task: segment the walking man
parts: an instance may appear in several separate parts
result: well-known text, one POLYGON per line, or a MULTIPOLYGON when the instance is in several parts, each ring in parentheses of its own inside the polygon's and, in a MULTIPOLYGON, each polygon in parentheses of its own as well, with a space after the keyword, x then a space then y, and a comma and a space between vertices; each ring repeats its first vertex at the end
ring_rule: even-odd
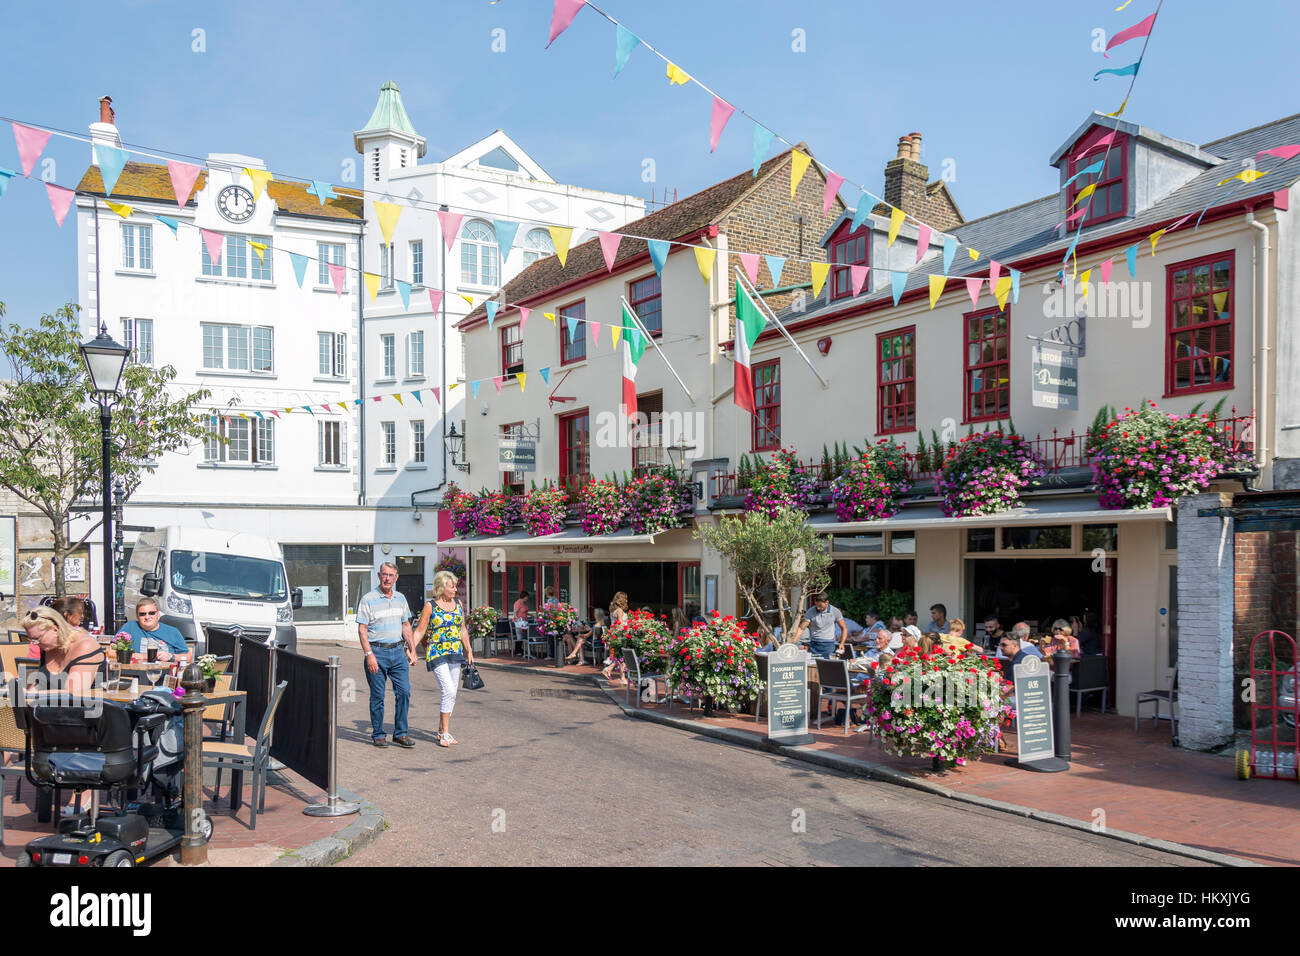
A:
POLYGON ((792 642, 797 643, 804 629, 808 628, 810 632, 810 651, 813 657, 832 658, 838 650, 842 650, 848 635, 840 609, 830 605, 828 595, 824 592, 818 592, 812 596, 813 607, 806 609, 794 632, 792 642), (836 636, 837 628, 839 633, 838 640, 836 636))
POLYGON ((410 623, 411 612, 405 596, 394 589, 398 574, 395 565, 385 562, 379 570, 379 588, 369 592, 359 601, 356 617, 370 695, 369 704, 372 727, 372 742, 377 747, 388 747, 388 741, 384 731, 384 700, 387 681, 392 680, 395 705, 393 742, 409 750, 416 744, 409 738, 407 724, 410 693, 409 665, 414 659, 414 639, 410 623))

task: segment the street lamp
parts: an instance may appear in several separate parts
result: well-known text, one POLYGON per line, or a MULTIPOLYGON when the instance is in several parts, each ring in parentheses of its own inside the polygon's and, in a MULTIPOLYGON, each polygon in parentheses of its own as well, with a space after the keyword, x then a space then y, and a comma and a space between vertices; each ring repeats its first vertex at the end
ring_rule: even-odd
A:
POLYGON ((116 342, 109 336, 105 325, 101 323, 97 337, 80 345, 80 351, 90 376, 93 399, 100 409, 101 435, 101 499, 102 503, 104 596, 101 617, 106 633, 114 633, 118 622, 114 620, 115 586, 113 557, 111 476, 110 468, 111 426, 111 408, 119 400, 121 376, 130 350, 116 342))
POLYGON ((456 461, 462 450, 464 437, 458 434, 455 424, 453 424, 451 430, 447 436, 452 462, 455 467, 467 473, 471 470, 468 461, 456 461))

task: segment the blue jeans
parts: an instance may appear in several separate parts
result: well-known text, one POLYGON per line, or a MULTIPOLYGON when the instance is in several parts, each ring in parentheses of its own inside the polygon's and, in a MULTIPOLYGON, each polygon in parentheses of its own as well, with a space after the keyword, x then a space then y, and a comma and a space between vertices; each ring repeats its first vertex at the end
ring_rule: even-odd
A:
POLYGON ((814 657, 821 658, 833 658, 838 644, 835 640, 824 641, 810 640, 809 645, 810 652, 814 657))
POLYGON ((394 737, 406 737, 408 730, 407 722, 410 694, 409 667, 404 644, 393 647, 372 647, 378 667, 377 673, 373 673, 363 664, 370 694, 369 705, 372 728, 372 740, 386 737, 383 727, 386 682, 391 679, 395 703, 394 728, 394 737))

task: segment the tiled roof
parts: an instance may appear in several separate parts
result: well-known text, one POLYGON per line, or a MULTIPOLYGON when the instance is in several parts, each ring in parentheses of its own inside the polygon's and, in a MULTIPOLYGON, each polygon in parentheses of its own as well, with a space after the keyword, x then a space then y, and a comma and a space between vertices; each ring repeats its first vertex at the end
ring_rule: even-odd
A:
MULTIPOLYGON (((637 235, 644 238, 671 240, 694 233, 718 221, 723 213, 774 170, 789 162, 791 150, 786 150, 763 163, 756 177, 750 168, 611 232, 637 235)), ((607 271, 599 239, 594 238, 569 249, 563 269, 557 256, 548 256, 533 263, 506 284, 502 293, 506 303, 513 304, 526 301, 551 289, 607 271)), ((646 253, 649 248, 643 239, 628 239, 621 242, 615 258, 615 265, 646 253)), ((481 304, 462 320, 460 327, 474 324, 487 313, 481 304)), ((796 147, 808 154, 807 146, 801 143, 796 147)))
MULTIPOLYGON (((317 197, 306 192, 306 183, 272 180, 267 184, 266 192, 276 204, 280 215, 307 216, 346 220, 360 220, 363 216, 363 200, 361 191, 334 186, 337 196, 321 205, 317 197)), ((128 162, 122 171, 111 198, 115 201, 152 200, 174 203, 175 196, 167 166, 128 162)), ((76 192, 104 196, 105 192, 99 167, 90 166, 76 187, 76 192)), ((202 189, 206 182, 207 170, 202 170, 197 178, 192 195, 202 189)))

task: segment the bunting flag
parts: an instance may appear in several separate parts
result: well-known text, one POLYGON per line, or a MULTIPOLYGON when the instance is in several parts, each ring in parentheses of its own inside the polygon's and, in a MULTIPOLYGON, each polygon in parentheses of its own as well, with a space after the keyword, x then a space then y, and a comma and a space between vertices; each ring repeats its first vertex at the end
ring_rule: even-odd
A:
POLYGON ((977 277, 972 278, 968 278, 964 279, 972 304, 973 309, 978 307, 978 299, 984 279, 977 277))
POLYGON ((1239 180, 1244 183, 1249 184, 1266 175, 1266 172, 1255 169, 1244 169, 1238 173, 1223 180, 1216 184, 1220 186, 1224 185, 1234 180, 1239 180))
POLYGON ((1084 206, 1079 209, 1070 215, 1064 220, 1053 227, 1053 231, 1059 229, 1063 226, 1073 226, 1075 221, 1087 212, 1088 207, 1084 206))
POLYGON ((707 284, 710 280, 711 274, 716 256, 716 250, 711 248, 696 246, 694 250, 697 265, 704 280, 707 284))
POLYGON ((625 417, 634 417, 637 413, 637 405, 635 381, 639 362, 644 352, 645 344, 643 337, 639 335, 633 337, 631 333, 637 328, 637 322, 625 303, 622 310, 622 322, 624 330, 628 332, 624 342, 620 410, 625 417))
POLYGON ((337 296, 341 296, 344 290, 345 272, 345 266, 331 263, 327 266, 337 296))
POLYGON ((550 33, 547 48, 553 43, 555 39, 569 27, 578 13, 585 4, 587 0, 555 0, 550 26, 550 33))
POLYGON ((531 311, 529 308, 520 306, 518 310, 520 314, 520 327, 521 333, 525 330, 527 321, 530 315, 531 311))
POLYGON ((623 331, 623 325, 617 322, 611 323, 609 327, 611 339, 611 346, 616 349, 623 331))
POLYGON ((1284 160, 1288 160, 1300 154, 1300 144, 1291 144, 1272 148, 1259 151, 1256 156, 1257 163, 1263 157, 1267 155, 1278 157, 1284 160))
POLYGON ((1068 188, 1074 181, 1083 176, 1100 173, 1103 167, 1104 160, 1099 159, 1094 163, 1086 167, 1079 170, 1064 183, 1062 188, 1068 188))
POLYGON ((566 264, 567 256, 573 232, 573 227, 551 225, 547 227, 563 269, 566 264))
POLYGON ((1198 231, 1201 221, 1206 213, 1211 208, 1229 196, 1230 192, 1226 192, 1216 197, 1202 210, 1197 219, 1194 231, 1198 231))
POLYGON ((554 324, 556 320, 556 317, 554 313, 544 312, 544 317, 549 321, 554 324))
POLYGON ((1135 25, 1113 35, 1108 42, 1103 53, 1104 57, 1109 58, 1109 50, 1130 40, 1149 36, 1157 15, 1153 13, 1135 25))
POLYGON ((468 294, 464 293, 458 293, 459 296, 467 302, 471 309, 474 307, 474 302, 472 296, 468 294))
POLYGON ((838 192, 846 177, 828 170, 823 195, 823 211, 824 215, 829 213, 831 205, 837 196, 838 192))
POLYGON ((1138 248, 1138 244, 1134 244, 1126 249, 1126 258, 1131 278, 1136 278, 1136 267, 1138 248))
POLYGON ((888 231, 888 235, 887 246, 891 246, 896 239, 906 215, 901 208, 892 208, 890 215, 890 223, 888 231))
POLYGON ((670 250, 671 242, 664 240, 651 239, 647 241, 650 257, 657 273, 661 275, 668 254, 670 250))
POLYGON ((10 179, 17 175, 17 172, 4 167, 0 167, 0 199, 4 196, 6 190, 10 179))
POLYGON ((929 275, 929 304, 930 310, 933 310, 937 302, 943 293, 948 277, 943 275, 929 275))
POLYGON ((219 232, 201 228, 200 231, 210 262, 214 265, 220 264, 225 235, 219 232))
POLYGON ((319 205, 323 206, 326 200, 337 198, 331 185, 325 181, 312 180, 310 186, 305 189, 308 194, 317 196, 319 200, 319 205))
MULTIPOLYGON (((177 219, 159 214, 154 217, 160 222, 166 226, 172 231, 174 236, 177 236, 179 223, 177 219)), ((2 188, 0 188, 0 194, 2 194, 2 188)))
POLYGON ((779 288, 785 262, 783 257, 768 254, 764 256, 768 268, 772 278, 774 288, 779 288))
POLYGON ((464 215, 441 210, 436 213, 439 222, 446 250, 450 251, 458 235, 460 223, 464 215))
POLYGON ((602 252, 607 267, 607 271, 611 273, 622 237, 619 233, 599 231, 598 236, 602 252))
POLYGON ((411 283, 400 280, 394 280, 396 286, 403 304, 404 311, 409 311, 410 303, 411 283))
POLYGON ((188 202, 201 169, 199 166, 172 160, 167 160, 167 168, 178 208, 183 208, 188 202))
POLYGON ((1009 275, 1011 280, 1012 296, 1013 304, 1018 304, 1019 300, 1020 288, 1021 272, 1014 269, 1009 269, 1009 275))
POLYGON ((908 273, 904 271, 892 270, 890 272, 891 283, 894 305, 897 306, 905 289, 908 277, 908 273))
POLYGON ((756 406, 751 367, 751 349, 766 324, 766 318, 759 306, 752 300, 737 279, 735 286, 736 318, 734 345, 734 374, 733 397, 734 404, 749 411, 752 415, 756 413, 756 406))
POLYGON ((412 393, 413 397, 417 400, 417 403, 421 405, 423 404, 420 390, 414 390, 412 393))
POLYGON ((754 125, 752 143, 752 164, 753 170, 752 175, 756 177, 769 152, 774 133, 756 122, 754 125))
POLYGON ((376 300, 378 290, 380 282, 380 276, 373 273, 363 271, 362 276, 372 303, 376 300))
POLYGON ((492 328, 499 308, 499 303, 493 300, 488 300, 484 304, 487 315, 489 328, 492 328))
POLYGON ((500 395, 503 383, 503 376, 497 375, 492 378, 497 394, 500 395))
POLYGON ((47 194, 57 225, 61 228, 66 217, 75 194, 73 190, 50 183, 45 183, 47 194))
POLYGON ((1070 205, 1069 209, 1089 196, 1097 189, 1097 183, 1090 183, 1079 190, 1074 201, 1070 205))
POLYGON ((943 272, 948 275, 957 247, 957 243, 955 238, 946 235, 944 239, 943 258, 943 272))
POLYGON ((874 203, 868 200, 875 198, 868 193, 864 192, 860 197, 851 222, 850 231, 855 232, 860 228, 873 207, 874 203))
POLYGON ((980 253, 976 250, 971 247, 968 251, 968 255, 971 261, 976 261, 980 258, 980 253))
POLYGON ((851 283, 852 295, 855 297, 860 294, 868 276, 869 270, 869 266, 853 265, 849 267, 851 283))
POLYGON ((49 131, 36 129, 15 122, 11 124, 13 131, 24 177, 30 177, 31 172, 44 149, 51 135, 49 131))
POLYGON ((923 223, 918 226, 918 235, 915 262, 919 263, 922 259, 928 250, 930 239, 932 232, 931 227, 923 223))
POLYGON ((641 42, 639 38, 621 24, 616 24, 616 63, 614 75, 616 79, 625 66, 631 53, 641 42))
POLYGON ((255 202, 260 199, 263 191, 272 178, 272 174, 269 170, 248 168, 247 167, 242 171, 253 182, 253 193, 255 202))
POLYGON ((257 254, 259 262, 264 264, 264 258, 265 252, 268 246, 267 244, 248 239, 247 241, 257 254))
POLYGON ((478 394, 481 383, 478 381, 472 381, 468 383, 471 393, 472 398, 476 399, 478 394))
POLYGON ((518 381, 520 386, 521 394, 525 391, 526 381, 526 372, 521 371, 516 373, 516 378, 518 381))
POLYGON ((684 85, 692 80, 690 76, 673 62, 667 62, 666 75, 671 85, 684 85))
POLYGON ((811 262, 810 268, 814 299, 818 297, 828 275, 830 266, 829 263, 817 262, 811 262))
POLYGON ((434 314, 438 313, 444 294, 443 290, 437 289, 429 289, 428 292, 430 300, 430 304, 431 310, 434 314))
POLYGON ((403 210, 403 205, 378 201, 374 201, 373 205, 379 223, 384 244, 391 246, 393 233, 399 218, 403 210))
POLYGON ((811 161, 811 157, 797 149, 792 149, 790 189, 790 199, 795 199, 796 190, 811 161))
POLYGON ((1113 257, 1104 261, 1100 266, 1101 278, 1101 283, 1103 286, 1109 283, 1111 273, 1113 266, 1113 257))
POLYGON ((550 367, 544 367, 538 369, 539 374, 541 374, 543 378, 545 384, 549 385, 549 376, 551 371, 550 367))
POLYGON ((129 218, 133 213, 133 207, 127 204, 113 202, 110 200, 106 200, 106 204, 110 210, 124 219, 129 218))
POLYGON ((1001 265, 997 262, 990 259, 989 284, 991 289, 995 288, 1001 272, 1001 265))
POLYGON ((1128 97, 1126 97, 1122 104, 1116 111, 1104 115, 1109 117, 1116 118, 1120 116, 1124 113, 1127 103, 1128 97))
POLYGON ((1088 298, 1091 272, 1091 268, 1083 271, 1080 275, 1080 282, 1083 292, 1084 300, 1086 304, 1088 298))
POLYGON ((513 247, 515 238, 520 225, 519 221, 505 220, 494 220, 493 224, 497 237, 502 264, 506 262, 513 247))
POLYGON ((1160 237, 1161 237, 1168 231, 1168 227, 1159 230, 1151 234, 1148 238, 1151 244, 1151 256, 1155 255, 1157 243, 1160 237))
POLYGON ((564 318, 567 324, 570 342, 576 340, 578 321, 576 317, 566 315, 564 318))
POLYGON ((598 346, 599 342, 599 331, 602 323, 593 320, 588 322, 592 337, 593 347, 598 346))
POLYGON ((1094 76, 1094 82, 1099 80, 1100 76, 1104 74, 1112 74, 1116 76, 1136 76, 1142 60, 1140 59, 1124 67, 1099 70, 1094 76))
POLYGON ((275 416, 277 420, 280 419, 281 415, 279 411, 277 410, 272 410, 272 414, 275 416))
POLYGON ((759 279, 759 271, 760 267, 758 254, 752 253, 739 253, 738 256, 741 262, 743 268, 752 285, 757 286, 759 279))
MULTIPOLYGON (((440 388, 435 386, 432 390, 436 404, 441 404, 440 388)), ((454 389, 458 383, 452 383, 448 390, 454 389)))
POLYGON ((710 153, 715 150, 722 132, 736 108, 715 95, 713 99, 710 122, 710 153))
POLYGON ((401 393, 392 393, 392 397, 396 400, 400 406, 404 406, 404 402, 401 393))
POLYGON ((998 282, 994 292, 1000 310, 1005 310, 1008 296, 1010 292, 1012 281, 1010 276, 1003 276, 998 282))

